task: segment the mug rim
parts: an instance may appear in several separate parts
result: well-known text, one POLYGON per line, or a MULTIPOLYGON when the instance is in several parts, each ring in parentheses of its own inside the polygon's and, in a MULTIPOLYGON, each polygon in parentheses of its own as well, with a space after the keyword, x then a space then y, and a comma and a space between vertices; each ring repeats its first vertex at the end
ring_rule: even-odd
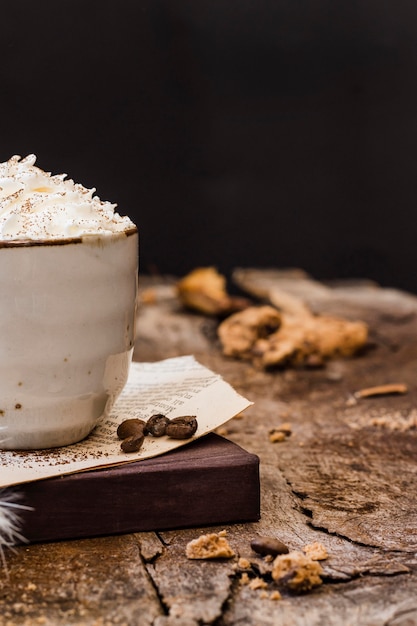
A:
POLYGON ((127 237, 134 235, 138 233, 138 228, 135 226, 121 231, 102 233, 93 233, 75 237, 69 237, 50 239, 20 239, 0 240, 0 248, 15 248, 41 246, 61 246, 70 244, 74 244, 92 241, 95 239, 104 239, 119 238, 124 235, 127 237))

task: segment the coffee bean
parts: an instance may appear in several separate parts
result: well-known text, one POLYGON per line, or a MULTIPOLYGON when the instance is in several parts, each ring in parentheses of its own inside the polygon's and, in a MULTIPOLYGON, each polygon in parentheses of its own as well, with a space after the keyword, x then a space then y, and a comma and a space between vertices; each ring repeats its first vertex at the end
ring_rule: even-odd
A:
POLYGON ((171 419, 166 427, 165 433, 170 437, 176 439, 187 439, 193 436, 197 429, 198 425, 197 420, 195 416, 182 416, 171 419))
POLYGON ((154 414, 147 420, 144 431, 144 434, 149 434, 155 437, 159 437, 166 434, 166 427, 170 421, 169 418, 162 414, 154 414))
POLYGON ((142 446, 144 441, 144 437, 143 433, 140 434, 132 435, 124 439, 121 444, 121 448, 123 452, 128 453, 137 452, 142 446))
POLYGON ((125 420, 118 426, 117 431, 117 435, 120 439, 124 439, 131 436, 136 435, 140 433, 143 434, 144 429, 146 425, 145 421, 137 418, 134 418, 125 420))
POLYGON ((270 537, 259 537, 251 541, 251 547, 253 551, 263 556, 268 555, 276 556, 280 554, 285 554, 289 553, 288 547, 283 543, 277 539, 270 537))
POLYGON ((117 429, 117 434, 119 438, 123 440, 121 444, 121 449, 125 452, 137 452, 142 446, 146 435, 150 435, 156 437, 167 435, 174 439, 187 439, 192 437, 195 433, 198 426, 196 416, 180 416, 171 420, 163 414, 155 414, 150 417, 147 422, 137 418, 128 419, 122 422, 117 429))

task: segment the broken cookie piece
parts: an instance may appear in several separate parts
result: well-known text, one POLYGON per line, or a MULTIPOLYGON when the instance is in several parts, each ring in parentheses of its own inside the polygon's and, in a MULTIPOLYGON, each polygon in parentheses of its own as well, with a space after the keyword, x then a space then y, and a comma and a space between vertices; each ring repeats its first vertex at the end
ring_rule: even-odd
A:
POLYGON ((222 275, 213 267, 201 267, 194 270, 177 282, 177 293, 180 300, 183 305, 188 308, 207 315, 218 315, 223 316, 241 310, 249 305, 249 301, 245 298, 228 295, 226 288, 226 278, 222 275))
POLYGON ((226 535, 225 531, 218 533, 211 533, 202 535, 196 539, 189 542, 186 547, 186 557, 189 559, 205 559, 228 558, 233 558, 235 553, 230 546, 225 536, 226 535))
POLYGON ((355 322, 325 315, 314 315, 304 308, 298 313, 279 312, 275 307, 267 306, 251 307, 230 316, 219 325, 218 332, 224 355, 253 360, 254 364, 266 369, 278 366, 289 365, 295 366, 322 365, 325 361, 334 357, 351 357, 364 347, 368 338, 368 329, 366 324, 360 321, 355 322))
POLYGON ((251 359, 260 342, 264 341, 279 329, 281 322, 281 315, 278 310, 268 305, 257 307, 250 307, 241 312, 232 315, 222 322, 218 329, 218 333, 223 349, 223 353, 227 356, 231 356, 246 359, 251 359))
POLYGON ((272 578, 279 584, 295 592, 304 592, 309 590, 322 584, 321 576, 323 571, 319 563, 301 552, 297 551, 293 551, 288 554, 280 555, 276 557, 273 563, 272 578))

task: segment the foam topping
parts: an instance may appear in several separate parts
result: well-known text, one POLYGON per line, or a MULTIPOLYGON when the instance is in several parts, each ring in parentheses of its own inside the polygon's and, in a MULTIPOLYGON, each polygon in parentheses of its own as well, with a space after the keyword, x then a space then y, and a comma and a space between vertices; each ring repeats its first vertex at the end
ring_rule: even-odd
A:
POLYGON ((0 163, 0 240, 37 240, 70 238, 96 234, 100 235, 121 232, 135 227, 134 223, 126 216, 121 216, 115 211, 116 205, 109 202, 101 201, 99 197, 94 195, 95 189, 88 189, 70 179, 66 179, 66 174, 52 175, 35 166, 36 155, 29 155, 23 159, 19 156, 14 156, 4 163, 0 163))

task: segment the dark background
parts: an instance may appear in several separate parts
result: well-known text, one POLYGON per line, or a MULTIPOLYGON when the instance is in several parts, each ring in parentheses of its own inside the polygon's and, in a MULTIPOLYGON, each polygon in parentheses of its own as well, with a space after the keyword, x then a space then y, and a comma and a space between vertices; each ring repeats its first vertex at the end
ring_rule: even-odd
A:
POLYGON ((96 190, 100 198, 118 203, 120 213, 128 213, 139 226, 141 271, 181 275, 199 265, 214 265, 227 275, 234 266, 301 267, 317 278, 368 277, 386 285, 417 292, 417 3, 413 0, 189 0, 15 0, 2 5, 0 49, 0 161, 17 154, 37 153, 39 166, 54 173, 63 173, 96 190))

